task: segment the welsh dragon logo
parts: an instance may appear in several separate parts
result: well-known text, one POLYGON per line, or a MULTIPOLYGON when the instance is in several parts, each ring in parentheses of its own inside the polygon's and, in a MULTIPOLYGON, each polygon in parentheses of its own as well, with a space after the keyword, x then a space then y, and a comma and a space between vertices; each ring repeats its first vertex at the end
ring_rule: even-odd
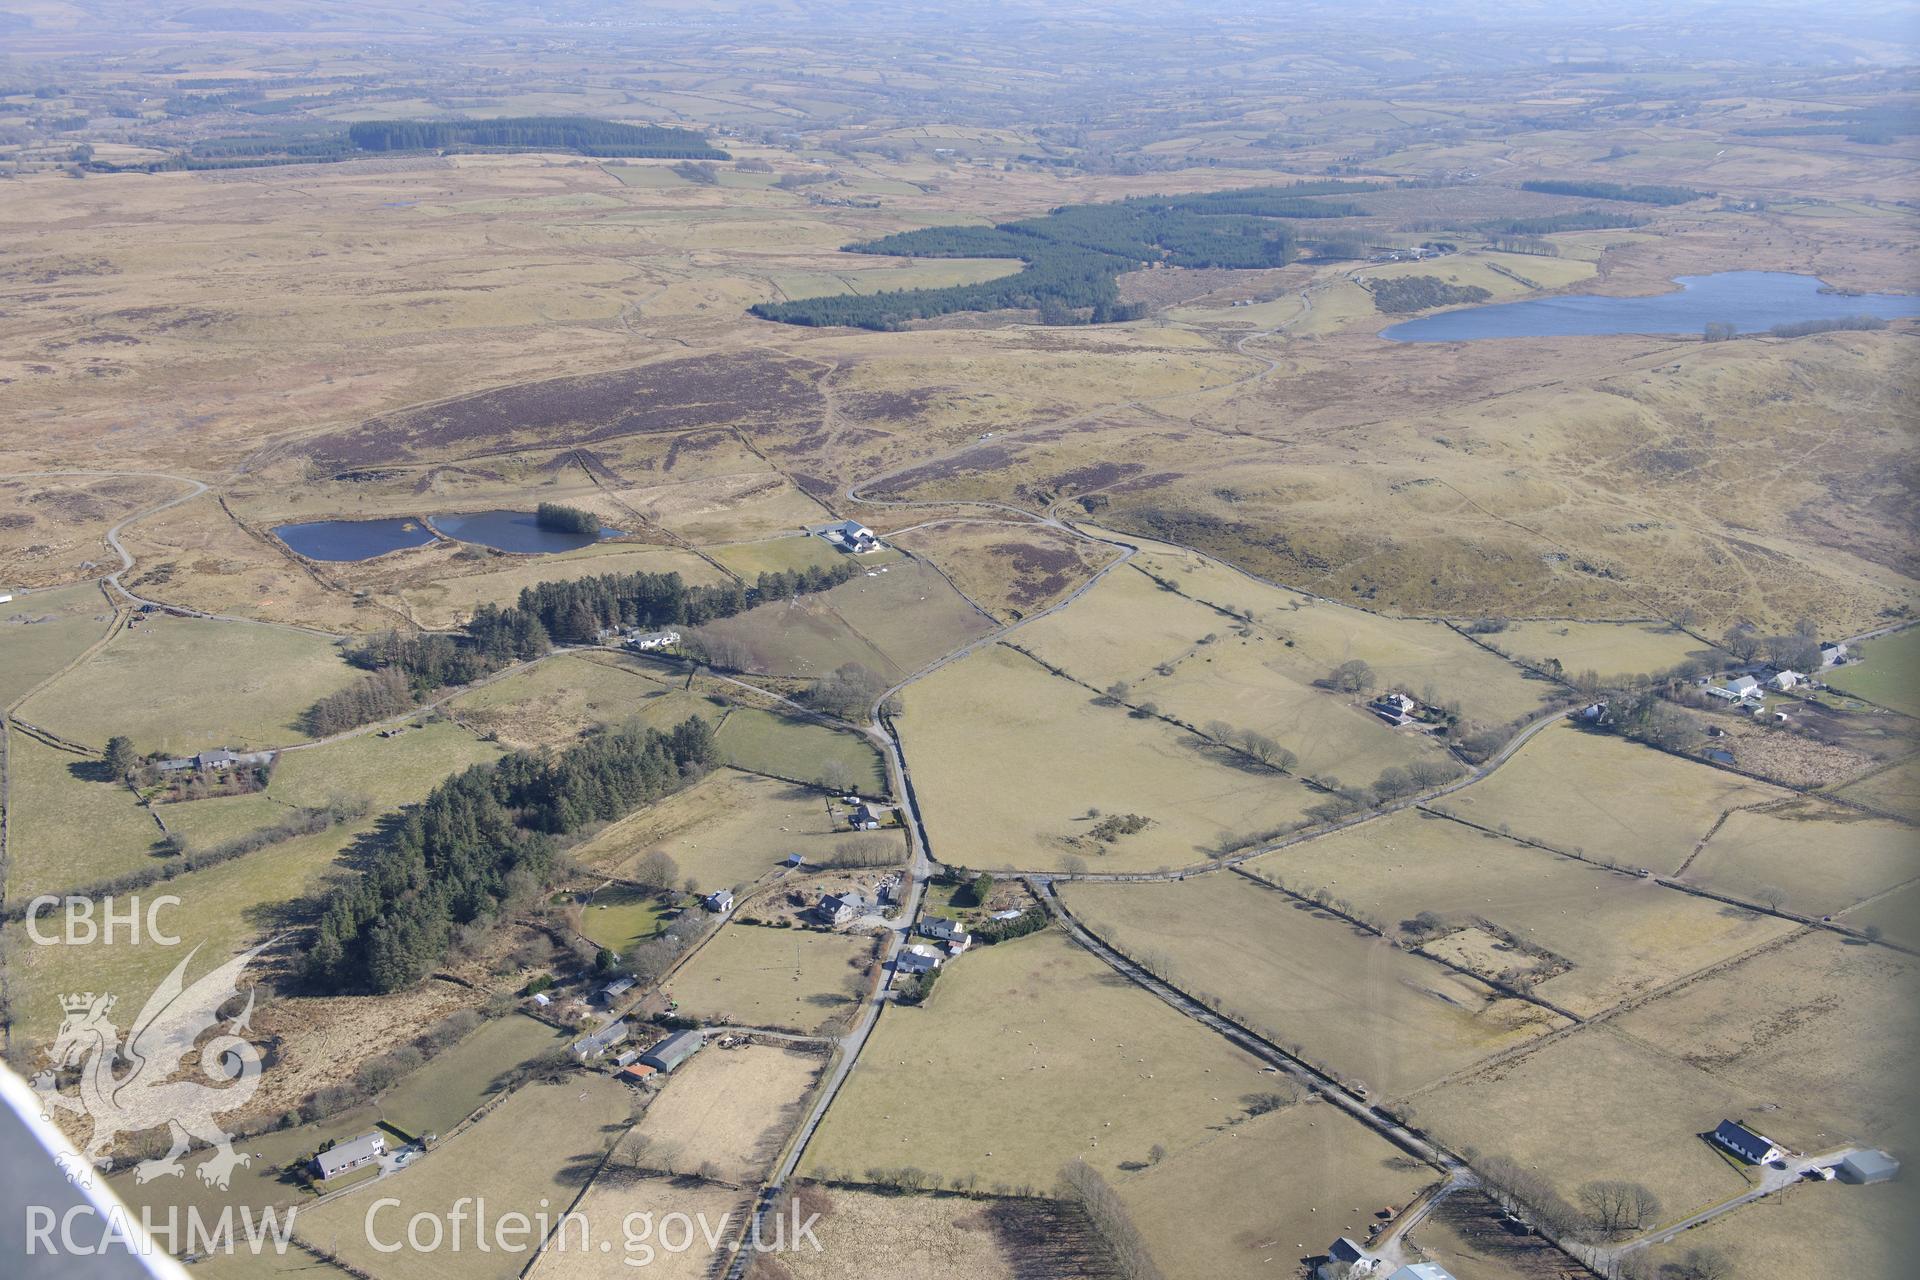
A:
POLYGON ((230 1137, 212 1116, 243 1106, 256 1091, 262 1062, 257 1048, 245 1038, 254 1002, 250 987, 245 1007, 214 1037, 200 1045, 200 1037, 221 1023, 219 1008, 237 995, 241 973, 266 944, 262 944, 186 986, 183 977, 198 948, 188 954, 149 998, 123 1041, 110 1015, 116 997, 91 993, 61 997, 65 1019, 48 1053, 54 1065, 31 1082, 45 1105, 92 1118, 94 1130, 83 1152, 96 1166, 111 1166, 110 1150, 117 1136, 167 1127, 172 1148, 163 1156, 137 1163, 135 1182, 183 1174, 181 1158, 196 1141, 213 1149, 195 1172, 206 1185, 226 1190, 235 1167, 249 1164, 250 1156, 233 1151, 230 1137), (220 1086, 174 1077, 198 1044, 198 1071, 220 1086), (79 1068, 77 1093, 60 1092, 55 1072, 79 1068))

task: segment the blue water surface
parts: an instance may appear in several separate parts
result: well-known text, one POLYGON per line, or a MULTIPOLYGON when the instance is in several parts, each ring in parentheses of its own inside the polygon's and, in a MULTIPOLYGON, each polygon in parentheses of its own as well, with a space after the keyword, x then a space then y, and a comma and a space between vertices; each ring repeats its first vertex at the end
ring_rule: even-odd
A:
POLYGON ((292 550, 311 559, 325 561, 364 561, 398 550, 427 545, 435 540, 435 535, 423 522, 407 518, 334 520, 276 526, 273 531, 292 550))
POLYGON ((605 537, 617 535, 618 530, 603 528, 599 534, 577 534, 541 528, 534 513, 506 510, 487 511, 432 516, 429 520, 436 531, 450 538, 510 552, 539 554, 568 551, 591 545, 605 537))
POLYGON ((1435 342, 1499 338, 1636 334, 1699 334, 1708 323, 1733 323, 1741 333, 1761 332, 1779 324, 1867 315, 1888 319, 1920 315, 1920 296, 1879 294, 1849 295, 1823 292, 1823 283, 1814 276, 1775 272, 1744 271, 1677 277, 1678 291, 1647 297, 1571 295, 1478 306, 1437 313, 1388 327, 1380 336, 1399 342, 1435 342))

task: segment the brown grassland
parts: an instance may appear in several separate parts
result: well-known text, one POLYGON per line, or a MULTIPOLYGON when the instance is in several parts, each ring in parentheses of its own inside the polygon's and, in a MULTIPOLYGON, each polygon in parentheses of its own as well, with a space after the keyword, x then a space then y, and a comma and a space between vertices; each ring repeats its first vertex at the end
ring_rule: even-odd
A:
POLYGON ((652 1101, 635 1133, 646 1141, 633 1157, 644 1167, 685 1172, 711 1165, 716 1179, 743 1186, 762 1175, 776 1157, 826 1059, 770 1043, 724 1048, 712 1044, 673 1072, 658 1097, 652 1101))
POLYGON ((408 1221, 416 1214, 429 1214, 445 1223, 460 1197, 485 1197, 494 1222, 507 1213, 559 1215, 584 1186, 628 1116, 626 1088, 608 1079, 590 1077, 566 1083, 526 1085, 474 1126, 443 1145, 436 1156, 379 1185, 378 1195, 399 1200, 368 1220, 372 1194, 364 1190, 299 1214, 296 1230, 300 1238, 337 1255, 355 1267, 400 1280, 435 1280, 439 1277, 515 1277, 525 1268, 539 1242, 537 1233, 530 1231, 515 1250, 481 1253, 474 1245, 469 1221, 466 1247, 456 1250, 445 1244, 437 1251, 380 1252, 375 1245, 405 1240, 408 1221))
POLYGON ((1778 890, 1789 909, 1813 916, 1832 914, 1920 876, 1920 852, 1912 827, 1815 800, 1797 798, 1778 805, 1731 812, 1687 868, 1685 879, 1713 890, 1756 901, 1778 890))
POLYGON ((1382 1205, 1404 1206, 1435 1174, 1335 1108, 1311 1102, 1292 1105, 1210 1135, 1201 1144, 1125 1177, 1115 1184, 1163 1273, 1181 1276, 1275 1274, 1321 1254, 1336 1236, 1345 1235, 1364 1243, 1382 1205))
POLYGON ((1314 794, 1286 775, 1239 764, 1192 733, 1100 703, 1096 695, 1004 646, 991 646, 906 688, 900 732, 931 837, 943 861, 976 868, 1059 869, 1074 857, 1101 871, 1133 871, 1191 864, 1299 820, 1314 794), (1144 815, 1152 825, 1105 845, 1085 835, 1098 819, 1097 812, 1144 815))
POLYGON ((883 1194, 846 1187, 805 1186, 798 1199, 802 1212, 822 1215, 813 1230, 821 1249, 802 1248, 762 1261, 750 1275, 756 1280, 852 1280, 881 1273, 907 1280, 941 1280, 959 1273, 985 1280, 1018 1280, 1037 1269, 1103 1280, 1115 1273, 1084 1217, 1054 1201, 1024 1198, 982 1199, 971 1196, 883 1194))
POLYGON ((720 1236, 721 1248, 743 1227, 752 1201, 743 1192, 717 1183, 638 1176, 611 1166, 596 1176, 574 1210, 586 1220, 584 1229, 576 1223, 541 1252, 528 1274, 541 1280, 610 1280, 637 1275, 666 1277, 670 1280, 698 1280, 711 1275, 718 1261, 699 1225, 703 1221, 720 1236), (693 1224, 689 1241, 682 1221, 693 1224))
MULTIPOLYGON (((365 796, 366 816, 165 881, 182 945, 40 946, 5 925, 6 1048, 30 1072, 69 991, 114 990, 127 1011, 191 951, 190 977, 265 942, 253 1028, 275 1051, 246 1120, 269 1120, 437 1022, 552 969, 564 997, 577 975, 542 893, 515 900, 413 989, 378 998, 299 991, 310 894, 363 868, 391 812, 503 749, 559 751, 599 724, 710 719, 726 767, 566 848, 568 890, 664 850, 699 888, 757 883, 791 851, 816 860, 843 839, 815 787, 889 792, 878 739, 772 708, 845 661, 901 683, 896 729, 933 858, 952 867, 1133 873, 1198 865, 1301 826, 1322 792, 1208 741, 1214 723, 1274 737, 1306 774, 1354 785, 1443 751, 1321 683, 1347 660, 1482 727, 1534 718, 1570 690, 1500 655, 1613 677, 1671 666, 1739 625, 1856 637, 1920 610, 1920 512, 1911 501, 1916 321, 1816 334, 1551 336, 1495 342, 1390 342, 1375 283, 1428 275, 1506 300, 1664 294, 1678 277, 1730 270, 1805 272, 1838 292, 1914 288, 1916 135, 1802 131, 1821 116, 1903 119, 1911 39, 1875 14, 1474 15, 1114 9, 970 16, 675 1, 638 20, 451 0, 423 16, 366 5, 97 6, 10 0, 0 132, 0 595, 0 682, 6 899, 153 866, 160 825, 94 763, 31 734, 157 750, 284 747, 266 794, 160 808, 193 848, 236 838, 294 808, 365 796), (303 746, 302 709, 360 677, 342 644, 389 628, 441 630, 542 580, 670 569, 694 584, 839 562, 805 527, 845 516, 896 542, 847 583, 712 624, 762 690, 611 651, 555 655, 453 697, 404 732, 303 746), (1012 260, 898 258, 842 246, 919 227, 1025 220, 1059 206, 1279 184, 1335 174, 1370 184, 1349 216, 1295 219, 1305 251, 1267 269, 1130 270, 1116 284, 1141 315, 1098 325, 1038 309, 920 319, 880 331, 755 319, 753 304, 997 278, 1012 260), (693 128, 732 153, 711 169, 556 152, 403 153, 256 167, 107 171, 244 137, 324 139, 351 121, 569 115, 693 128), (530 508, 545 500, 586 508, 621 536, 568 555, 514 556, 448 540, 352 564, 300 558, 272 533, 283 522, 530 508), (1540 177, 1689 185, 1698 197, 1662 206, 1524 190, 1540 177), (1592 209, 1636 221, 1515 246, 1502 224, 1592 209), (126 594, 217 617, 149 616, 96 649, 126 594), (1430 262, 1370 261, 1430 239, 1453 247, 1430 262), (940 660, 1009 623, 1007 643, 940 660)), ((1147 884, 1060 881, 1062 900, 1106 940, 1469 1157, 1510 1156, 1570 1197, 1596 1177, 1646 1183, 1672 1220, 1752 1182, 1700 1136, 1731 1116, 1807 1152, 1865 1141, 1912 1159, 1916 964, 1893 943, 1920 945, 1914 750, 1913 708, 1914 630, 1878 639, 1787 727, 1741 720, 1722 743, 1771 784, 1566 724, 1551 728, 1430 814, 1403 811, 1263 856, 1251 867, 1395 937, 1232 871, 1147 884), (1530 846, 1530 841, 1871 931, 1843 937, 1530 846)), ((1043 1198, 1076 1156, 1111 1182, 1167 1276, 1287 1275, 1436 1176, 1050 930, 953 958, 923 1006, 886 1003, 797 1172, 857 1184, 905 1167, 981 1200, 802 1185, 827 1252, 756 1264, 751 1280, 1108 1274, 1084 1214, 1043 1198)), ((765 1045, 701 1052, 650 1101, 592 1073, 529 1086, 398 1176, 299 1215, 299 1234, 375 1280, 514 1280, 528 1252, 376 1252, 362 1221, 385 1194, 384 1234, 477 1195, 498 1215, 581 1206, 596 1247, 543 1253, 533 1280, 634 1275, 630 1214, 701 1213, 740 1226, 823 1061, 765 1045)), ((728 922, 666 984, 683 1017, 837 1035, 869 991, 876 938, 728 922)), ((1649 1253, 1655 1264, 1719 1243, 1744 1280, 1897 1273, 1916 1212, 1903 1188, 1802 1184, 1649 1253)), ((519 1016, 486 1025, 381 1099, 395 1123, 447 1129, 556 1034, 519 1016)), ((289 1203, 274 1167, 375 1121, 360 1108, 253 1139, 232 1200, 289 1203)), ((1547 1280, 1487 1243, 1481 1219, 1443 1213, 1414 1236, 1468 1280, 1547 1280)), ((190 1176, 124 1190, 138 1202, 217 1204, 190 1176)), ((705 1248, 656 1255, 642 1274, 712 1275, 705 1248)), ((301 1256, 207 1275, 346 1274, 301 1256)))
MULTIPOLYGON (((1539 961, 1502 942, 1482 953, 1470 967, 1492 979, 1512 967, 1534 976, 1539 996, 1585 1017, 1786 934, 1793 927, 1783 921, 1670 890, 1419 812, 1403 812, 1257 859, 1249 869, 1300 894, 1323 888, 1390 930, 1402 930, 1420 912, 1434 912, 1449 929, 1467 929, 1482 920, 1572 967, 1556 974, 1553 959, 1539 961)), ((1452 954, 1438 942, 1424 948, 1452 954)))
POLYGON ((1078 1156, 1110 1176, 1125 1163, 1144 1161, 1155 1144, 1180 1153, 1247 1116, 1248 1097, 1274 1087, 1254 1059, 1187 1021, 1052 931, 968 953, 954 961, 926 1006, 889 1008, 801 1164, 803 1174, 864 1180, 867 1169, 917 1166, 944 1184, 956 1179, 969 1186, 1050 1188, 1062 1164, 1078 1156))
POLYGON ((1563 724, 1542 732, 1490 778, 1445 797, 1434 806, 1471 822, 1627 866, 1672 873, 1682 865, 1721 815, 1732 809, 1783 798, 1789 793, 1609 735, 1563 724))
MULTIPOLYGON (((1418 1124, 1455 1150, 1471 1147, 1484 1156, 1507 1156, 1547 1178, 1570 1201, 1581 1184, 1594 1179, 1622 1179, 1647 1185, 1661 1201, 1669 1220, 1746 1191, 1748 1179, 1704 1139, 1723 1119, 1747 1117, 1757 1102, 1733 1083, 1603 1024, 1580 1030, 1524 1056, 1479 1069, 1412 1099, 1418 1124), (1562 1139, 1569 1132, 1588 1136, 1576 1149, 1562 1139)), ((1774 1123, 1772 1116, 1755 1116, 1756 1122, 1774 1123)))
POLYGON ((1392 947, 1347 923, 1237 875, 1215 875, 1170 884, 1072 884, 1064 898, 1089 929, 1136 960, 1167 973, 1172 984, 1192 994, 1218 998, 1223 1011, 1283 1046, 1295 1045, 1341 1080, 1364 1084, 1383 1096, 1396 1096, 1566 1023, 1547 1011, 1498 994, 1483 983, 1392 947), (1402 1051, 1409 1042, 1423 1046, 1416 1056, 1402 1051))
POLYGON ((815 864, 825 861, 849 833, 838 831, 824 795, 787 782, 722 768, 664 800, 610 826, 573 852, 581 865, 616 876, 630 876, 640 859, 658 849, 673 858, 683 876, 694 879, 704 890, 749 885, 772 873, 789 854, 798 852, 815 864))
POLYGON ((1047 526, 973 518, 958 518, 928 523, 889 535, 889 540, 935 563, 965 596, 1002 622, 1015 621, 1058 602, 1117 554, 1119 550, 1073 538, 1047 526))
POLYGON ((1815 1153, 1854 1143, 1908 1150, 1920 1135, 1920 1127, 1908 1102, 1904 1067, 1915 1030, 1920 968, 1903 954, 1813 930, 1623 1015, 1617 1032, 1708 1073, 1769 1112, 1764 1118, 1769 1136, 1797 1150, 1815 1153))
POLYGON ((736 924, 723 927, 674 977, 666 990, 679 1001, 681 1014, 715 1024, 776 1029, 806 1034, 817 1033, 831 1021, 852 1009, 855 992, 865 990, 864 972, 872 953, 873 941, 865 936, 736 924))
POLYGON ((469 729, 496 736, 504 745, 526 749, 565 741, 595 726, 622 724, 632 719, 664 730, 694 714, 717 722, 725 708, 668 682, 665 670, 645 667, 610 650, 552 655, 530 668, 521 670, 455 697, 447 707, 469 729))

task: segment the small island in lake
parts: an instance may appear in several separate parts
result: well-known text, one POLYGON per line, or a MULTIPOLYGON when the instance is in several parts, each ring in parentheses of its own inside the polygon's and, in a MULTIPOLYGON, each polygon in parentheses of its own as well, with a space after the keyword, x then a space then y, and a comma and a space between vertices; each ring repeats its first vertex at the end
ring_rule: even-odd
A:
POLYGON ((592 512, 580 508, 552 502, 540 502, 536 511, 536 522, 541 529, 572 534, 598 536, 602 527, 600 518, 592 512))

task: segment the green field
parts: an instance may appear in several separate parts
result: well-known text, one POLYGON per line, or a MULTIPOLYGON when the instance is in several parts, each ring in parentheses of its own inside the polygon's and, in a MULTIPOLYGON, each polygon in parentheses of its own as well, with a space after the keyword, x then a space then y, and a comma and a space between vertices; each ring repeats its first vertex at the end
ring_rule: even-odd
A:
POLYGON ((1118 977, 1098 959, 1051 931, 974 951, 951 962, 928 1005, 885 1010, 859 1062, 803 1159, 802 1174, 860 1179, 867 1168, 912 1165, 940 1180, 977 1178, 979 1187, 1051 1187, 1062 1163, 1079 1156, 1111 1178, 1123 1163, 1144 1161, 1155 1144, 1178 1153, 1207 1143, 1219 1129, 1247 1115, 1248 1097, 1277 1087, 1258 1062, 1118 977))
POLYGON ((567 1035, 518 1013, 488 1021, 379 1097, 379 1116, 411 1135, 446 1134, 499 1088, 503 1076, 519 1065, 567 1042, 567 1035))
POLYGON ((728 713, 715 738, 727 763, 744 770, 831 787, 849 786, 863 794, 882 796, 887 793, 886 775, 879 753, 864 737, 804 720, 753 708, 736 708, 728 713))
POLYGON ((563 1083, 527 1085, 474 1126, 430 1153, 404 1175, 382 1183, 382 1193, 400 1200, 376 1216, 368 1233, 368 1211, 373 1198, 364 1193, 347 1196, 299 1215, 297 1234, 367 1272, 402 1280, 511 1280, 526 1266, 540 1235, 533 1231, 516 1249, 481 1252, 475 1249, 385 1253, 375 1248, 375 1241, 404 1240, 408 1220, 416 1213, 429 1213, 443 1222, 461 1197, 485 1197, 490 1215, 542 1213, 555 1216, 577 1195, 607 1144, 623 1125, 629 1113, 629 1091, 605 1077, 581 1076, 563 1083))
MULTIPOLYGON (((802 534, 794 534, 765 540, 711 546, 705 549, 710 555, 749 582, 761 573, 800 570, 812 567, 830 568, 844 560, 847 556, 820 538, 802 534)), ((863 557, 863 562, 896 563, 902 558, 895 552, 883 551, 863 557)))
POLYGON ((490 762, 502 754, 500 746, 484 742, 456 723, 436 720, 417 730, 411 729, 390 739, 370 733, 320 746, 282 753, 276 760, 267 795, 291 805, 322 806, 337 796, 366 797, 376 812, 419 800, 443 779, 474 764, 490 762))
POLYGON ((1658 1266, 1680 1266, 1691 1250, 1717 1248, 1730 1259, 1740 1280, 1801 1280, 1808 1276, 1895 1277, 1910 1263, 1920 1209, 1911 1180, 1859 1187, 1835 1183, 1804 1184, 1724 1215, 1685 1233, 1671 1244, 1656 1244, 1647 1250, 1647 1258, 1658 1266))
POLYGON ((182 904, 160 915, 161 926, 182 939, 179 946, 155 945, 143 936, 140 946, 121 940, 111 946, 32 946, 19 924, 6 927, 16 1038, 43 1039, 60 1023, 59 994, 80 989, 113 992, 124 1002, 138 1004, 192 948, 199 947, 189 978, 291 924, 280 909, 281 905, 317 888, 340 854, 375 827, 371 819, 278 844, 207 869, 183 875, 150 892, 179 896, 182 904))
MULTIPOLYGON (((1402 687, 1430 702, 1457 702, 1468 720, 1498 724, 1534 713, 1558 688, 1483 650, 1440 623, 1388 617, 1266 585, 1213 560, 1130 535, 1124 539, 1142 546, 1132 563, 1207 605, 1252 612, 1255 626, 1279 645, 1267 657, 1297 682, 1319 681, 1337 665, 1356 658, 1372 666, 1378 688, 1402 687)), ((1226 634, 1229 619, 1222 617, 1210 629, 1226 634)))
POLYGON ((667 991, 680 1003, 680 1014, 707 1022, 815 1033, 835 1016, 851 1009, 855 988, 864 990, 861 974, 872 952, 871 939, 860 935, 732 924, 723 927, 672 979, 667 991))
POLYGON ((1238 629, 1219 612, 1166 589, 1143 573, 1125 566, 1109 574, 1070 607, 1021 630, 1013 642, 1097 689, 1106 689, 1116 680, 1129 684, 1132 704, 1152 703, 1188 723, 1203 727, 1214 721, 1267 734, 1298 756, 1300 772, 1364 785, 1387 767, 1438 756, 1439 746, 1415 734, 1396 732, 1357 704, 1360 700, 1311 686, 1324 671, 1307 671, 1281 634, 1266 627, 1238 629))
POLYGON ((113 614, 98 585, 86 584, 20 594, 0 609, 0 709, 8 706, 70 662, 104 634, 113 614))
POLYGON ((123 782, 106 779, 100 761, 50 747, 8 726, 8 786, 12 804, 8 814, 10 863, 6 876, 6 897, 14 901, 45 891, 76 888, 155 864, 154 846, 161 838, 160 829, 123 782))
POLYGON ((668 908, 657 894, 619 886, 612 886, 595 891, 591 901, 581 908, 580 933, 594 943, 617 954, 623 954, 632 946, 655 936, 664 930, 663 916, 668 908))
POLYGON ((293 808, 263 792, 156 805, 155 810, 169 832, 186 840, 190 850, 204 850, 277 823, 292 815, 293 808))
POLYGON ((122 632, 82 666, 62 676, 21 705, 20 716, 62 735, 98 748, 117 733, 131 738, 139 752, 160 751, 183 754, 223 746, 237 749, 276 746, 304 738, 295 721, 312 702, 353 682, 359 674, 344 662, 333 640, 275 626, 151 615, 152 620, 122 632))
MULTIPOLYGON (((815 864, 823 863, 850 834, 838 828, 823 794, 800 785, 721 767, 695 783, 611 825, 572 853, 579 864, 613 876, 630 876, 640 860, 657 849, 673 857, 682 878, 692 878, 703 891, 749 885, 776 870, 787 855, 798 852, 815 864)), ((905 841, 895 834, 904 859, 905 841)))
POLYGON ((1860 660, 1820 672, 1831 686, 1911 716, 1920 716, 1920 627, 1911 627, 1903 631, 1862 643, 1856 647, 1860 660))
MULTIPOLYGON (((181 1177, 159 1177, 143 1184, 135 1181, 131 1170, 120 1170, 109 1181, 122 1202, 137 1211, 150 1206, 159 1216, 171 1208, 197 1207, 201 1213, 216 1217, 223 1208, 245 1206, 257 1209, 270 1206, 297 1205, 296 1217, 312 1199, 311 1193, 283 1173, 288 1166, 311 1155, 326 1141, 350 1138, 376 1127, 379 1117, 375 1107, 362 1105, 320 1121, 235 1140, 235 1150, 253 1157, 248 1165, 235 1169, 226 1192, 206 1186, 191 1170, 195 1157, 185 1158, 190 1170, 181 1177)), ((290 1246, 288 1255, 312 1258, 290 1246)), ((234 1274, 252 1274, 239 1270, 236 1259, 234 1274)))

